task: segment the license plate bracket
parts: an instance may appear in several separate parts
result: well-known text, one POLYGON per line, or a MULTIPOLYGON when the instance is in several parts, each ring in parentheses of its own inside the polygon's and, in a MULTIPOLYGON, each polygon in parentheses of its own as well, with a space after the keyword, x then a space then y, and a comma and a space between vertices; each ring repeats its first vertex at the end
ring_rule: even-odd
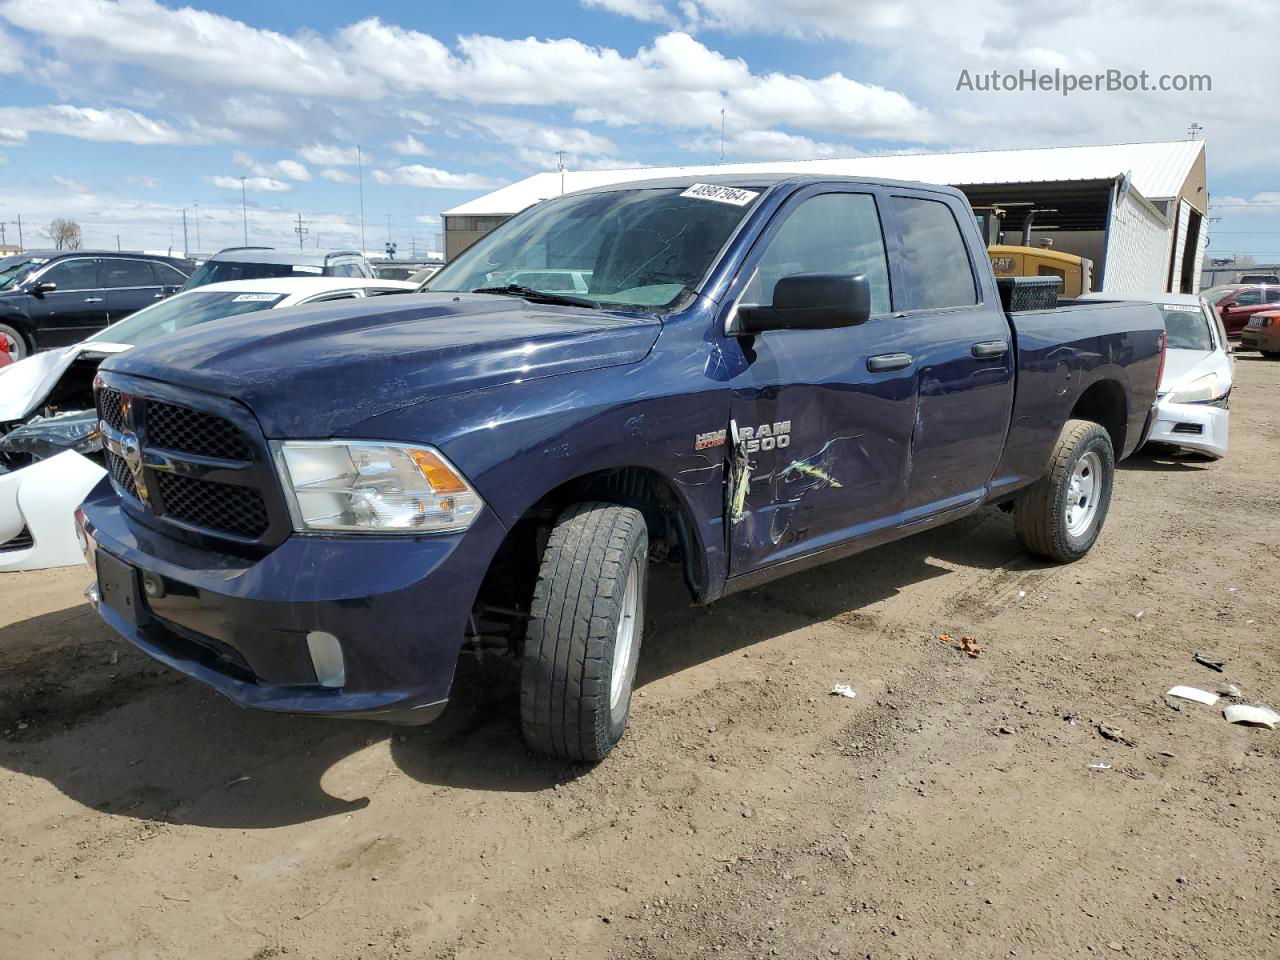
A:
POLYGON ((149 618, 142 597, 139 570, 99 548, 96 554, 96 565, 100 602, 122 617, 130 624, 136 626, 149 618))

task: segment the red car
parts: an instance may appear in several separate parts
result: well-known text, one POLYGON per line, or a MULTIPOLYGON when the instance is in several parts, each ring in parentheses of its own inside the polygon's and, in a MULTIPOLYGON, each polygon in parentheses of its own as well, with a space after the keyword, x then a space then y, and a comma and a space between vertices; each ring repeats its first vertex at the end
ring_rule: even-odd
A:
POLYGON ((1201 296, 1213 306, 1221 319, 1229 337, 1238 337, 1247 324, 1251 316, 1258 312, 1280 308, 1280 285, 1254 285, 1234 284, 1217 286, 1201 292, 1201 296))
POLYGON ((12 356, 9 351, 9 344, 2 338, 0 338, 0 368, 7 366, 13 362, 12 356))

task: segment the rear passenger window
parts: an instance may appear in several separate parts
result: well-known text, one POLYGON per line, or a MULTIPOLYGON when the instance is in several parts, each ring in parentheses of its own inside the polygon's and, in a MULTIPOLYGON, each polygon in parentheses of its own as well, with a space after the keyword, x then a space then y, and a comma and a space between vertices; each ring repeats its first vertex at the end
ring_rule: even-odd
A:
POLYGON ((977 302, 976 286, 966 246, 958 224, 949 206, 942 202, 928 199, 898 196, 891 199, 902 231, 904 260, 917 288, 915 309, 936 309, 972 305, 977 302))
POLYGON ((142 261, 106 258, 102 262, 102 286, 108 288, 145 287, 155 285, 150 263, 142 261))
POLYGON ((363 273, 360 270, 358 264, 351 262, 335 264, 331 270, 331 275, 337 277, 345 277, 349 278, 356 277, 363 277, 363 273))
POLYGON ((772 238, 743 297, 743 303, 772 304, 775 284, 783 277, 800 273, 825 273, 866 276, 870 286, 872 316, 887 314, 890 309, 890 293, 884 242, 875 200, 869 194, 831 193, 810 197, 793 210, 772 238))

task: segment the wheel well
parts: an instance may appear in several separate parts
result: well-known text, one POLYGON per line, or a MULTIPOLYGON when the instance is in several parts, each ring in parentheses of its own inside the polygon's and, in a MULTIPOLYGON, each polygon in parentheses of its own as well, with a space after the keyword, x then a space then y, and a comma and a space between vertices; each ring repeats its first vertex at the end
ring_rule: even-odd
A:
POLYGON ((553 525, 563 510, 572 503, 592 500, 634 507, 644 515, 649 536, 651 562, 681 562, 686 583, 695 601, 705 594, 708 580, 703 550, 693 517, 668 480, 653 470, 640 467, 623 467, 583 475, 554 488, 529 507, 509 531, 492 560, 480 589, 468 631, 468 639, 475 649, 517 649, 523 638, 527 615, 542 553, 553 525))
POLYGON ((1104 380, 1092 384, 1078 399, 1071 413, 1071 419, 1081 419, 1099 423, 1109 434, 1117 459, 1121 456, 1124 448, 1127 426, 1127 407, 1125 394, 1120 384, 1112 380, 1104 380))

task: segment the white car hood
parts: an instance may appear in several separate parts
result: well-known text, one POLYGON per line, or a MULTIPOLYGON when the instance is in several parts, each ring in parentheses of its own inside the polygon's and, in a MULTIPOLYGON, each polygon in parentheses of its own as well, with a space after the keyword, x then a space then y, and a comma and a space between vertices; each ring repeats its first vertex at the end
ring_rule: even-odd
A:
POLYGON ((0 423, 25 419, 42 404, 56 383, 76 359, 83 355, 109 355, 129 349, 131 345, 94 341, 90 341, 35 354, 0 369, 0 423))
POLYGON ((1233 381, 1231 361, 1228 356, 1219 350, 1208 351, 1181 349, 1168 349, 1164 369, 1158 391, 1162 396, 1211 373, 1216 373, 1221 381, 1229 386, 1233 381))

